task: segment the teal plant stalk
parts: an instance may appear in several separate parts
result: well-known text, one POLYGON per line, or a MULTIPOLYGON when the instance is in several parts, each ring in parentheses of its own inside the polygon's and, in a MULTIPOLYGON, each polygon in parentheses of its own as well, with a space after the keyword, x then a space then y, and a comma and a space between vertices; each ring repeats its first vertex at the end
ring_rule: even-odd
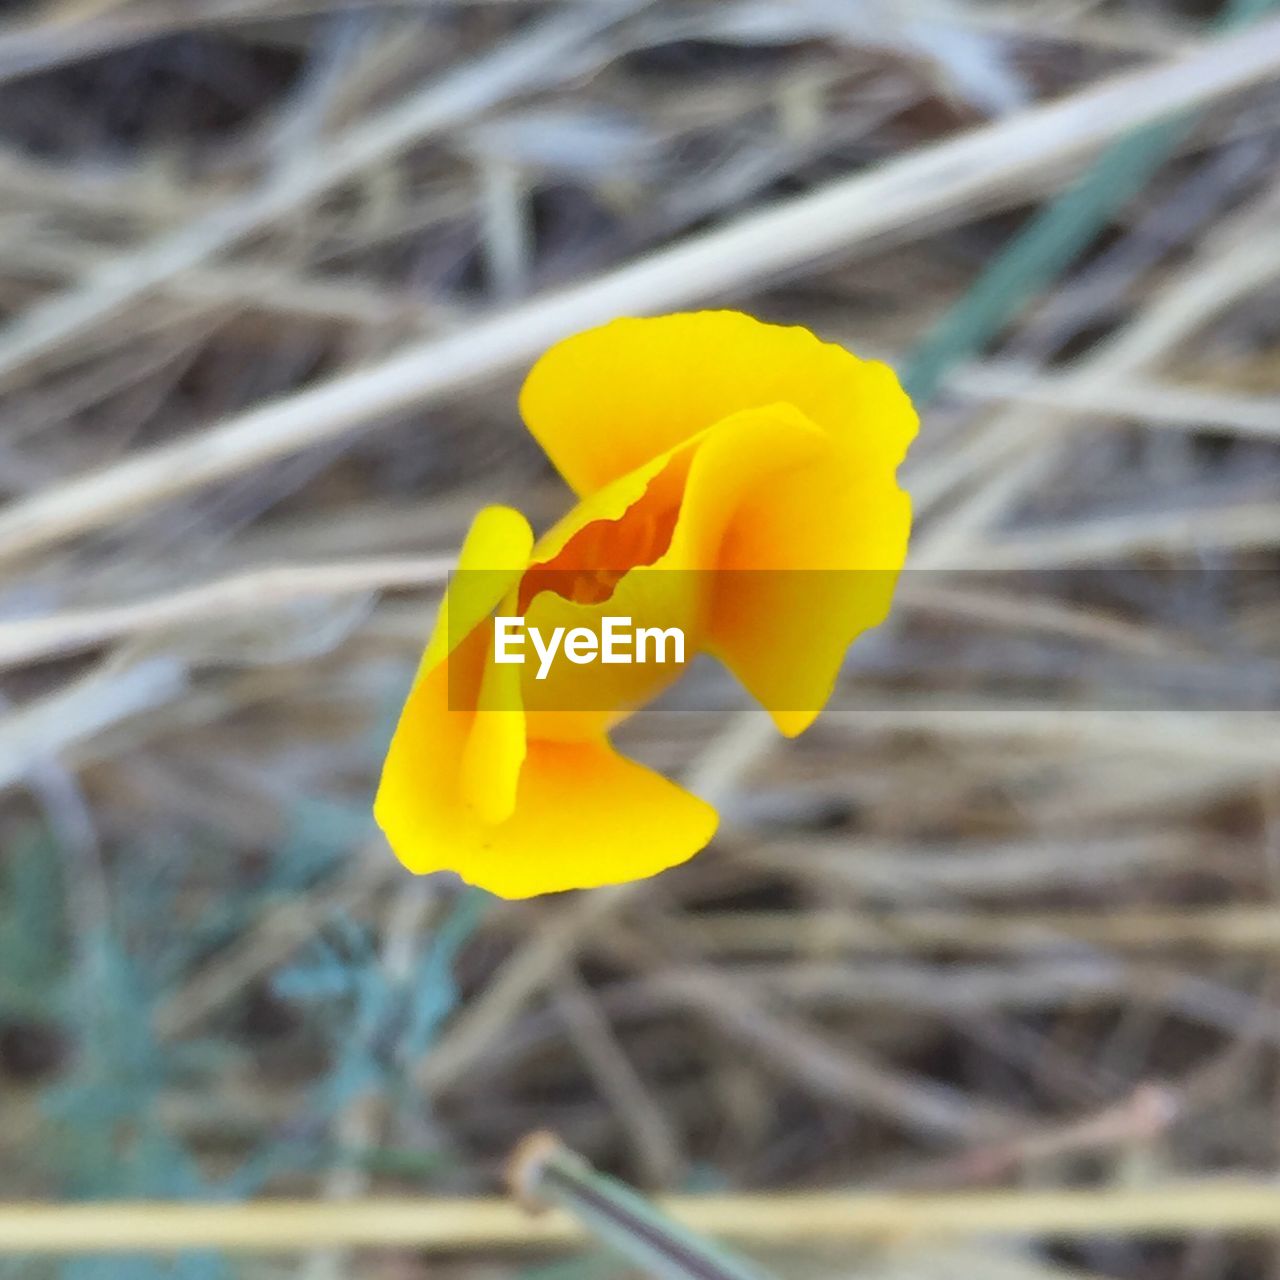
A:
MULTIPOLYGON (((902 370, 902 384, 918 407, 934 399, 951 368, 980 352, 1006 327, 1029 300, 1050 284, 1097 236, 1117 210, 1138 194, 1195 124, 1195 116, 1182 116, 1139 129, 1111 145, 1076 183, 1032 216, 965 294, 941 318, 909 354, 902 370)), ((1276 6, 1277 0, 1228 0, 1213 26, 1224 31, 1247 24, 1276 6)))

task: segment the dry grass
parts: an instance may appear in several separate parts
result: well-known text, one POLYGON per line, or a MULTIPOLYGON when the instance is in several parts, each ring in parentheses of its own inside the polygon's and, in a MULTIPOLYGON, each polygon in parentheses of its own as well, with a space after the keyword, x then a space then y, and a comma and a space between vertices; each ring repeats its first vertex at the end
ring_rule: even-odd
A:
POLYGON ((702 1225, 786 1249, 784 1275, 1201 1278, 1272 1274, 1276 1168, 1280 853, 1280 361, 1277 357, 1280 17, 1211 42, 1195 5, 726 3, 50 0, 9 15, 0 31, 0 1010, 0 1197, 109 1202, 77 1219, 0 1208, 0 1248, 174 1243, 248 1247, 232 1209, 115 1210, 116 1199, 293 1197, 249 1212, 256 1240, 307 1248, 307 1280, 393 1265, 350 1249, 382 1240, 398 1270, 421 1272, 416 1247, 453 1245, 448 1267, 474 1275, 525 1264, 456 1250, 568 1238, 485 1199, 514 1140, 548 1126, 601 1165, 654 1189, 728 1188, 702 1225), (906 470, 920 524, 893 621, 856 648, 829 715, 790 745, 709 678, 625 728, 627 747, 718 801, 726 826, 711 851, 651 884, 481 911, 446 877, 408 885, 366 816, 381 751, 462 530, 483 502, 513 500, 543 524, 565 500, 513 412, 520 370, 551 339, 614 314, 723 303, 812 329, 904 367, 1042 203, 1072 183, 1104 145, 1177 109, 1194 113, 1150 178, 1048 285, 1008 282, 1031 299, 979 357, 951 361, 906 470), (830 1256, 827 1246, 943 1222, 957 1233, 1016 1232, 1018 1246, 830 1256))

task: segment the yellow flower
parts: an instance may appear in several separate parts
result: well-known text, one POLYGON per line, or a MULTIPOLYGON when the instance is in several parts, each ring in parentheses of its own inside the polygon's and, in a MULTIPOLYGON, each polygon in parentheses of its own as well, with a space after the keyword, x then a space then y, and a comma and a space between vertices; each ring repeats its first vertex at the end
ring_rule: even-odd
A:
POLYGON ((916 416, 891 370, 820 341, 803 328, 772 326, 735 312, 705 312, 615 321, 557 344, 537 362, 522 388, 520 410, 529 429, 578 498, 578 504, 536 543, 526 518, 512 508, 488 507, 474 521, 387 756, 374 811, 400 861, 417 874, 451 868, 471 883, 510 898, 640 879, 686 860, 709 842, 718 820, 712 807, 658 774, 617 754, 606 736, 613 725, 662 691, 681 668, 668 664, 555 665, 539 679, 536 663, 495 662, 495 616, 522 617, 529 632, 584 626, 598 633, 606 615, 682 629, 690 650, 718 657, 789 737, 806 729, 831 693, 846 648, 859 633, 883 620, 906 551, 911 508, 894 475, 916 428, 916 416))

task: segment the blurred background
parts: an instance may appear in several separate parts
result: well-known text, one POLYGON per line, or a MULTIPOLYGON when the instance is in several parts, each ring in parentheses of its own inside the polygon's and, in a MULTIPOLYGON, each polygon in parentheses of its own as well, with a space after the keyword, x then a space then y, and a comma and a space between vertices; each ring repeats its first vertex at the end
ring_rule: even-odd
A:
MULTIPOLYGON (((1221 1178, 1221 1198, 1274 1177, 1280 1145, 1280 562, 1280 31, 1264 0, 702 0, 9 0, 0 30, 0 1197, 44 1200, 494 1194, 505 1156, 528 1130, 549 1127, 602 1167, 648 1189, 768 1194, 797 1188, 1144 1188, 1185 1177, 1221 1178), (518 383, 539 349, 610 314, 730 304, 893 362, 919 400, 923 429, 903 474, 919 518, 893 619, 856 646, 832 708, 811 732, 786 744, 718 684, 696 681, 624 728, 621 746, 718 801, 725 821, 714 846, 683 868, 626 890, 507 904, 403 873, 370 821, 370 794, 454 550, 480 505, 509 501, 544 528, 568 500, 514 410, 518 383), (1226 57, 1210 44, 1254 23, 1226 57)), ((1047 1235, 752 1250, 786 1276, 1245 1278, 1280 1274, 1275 1241, 1217 1233, 1210 1208, 1183 1233, 1140 1239, 1115 1221, 1064 1240, 1047 1235)), ((549 1257, 471 1247, 436 1261, 409 1250, 0 1260, 5 1276, 484 1275, 600 1280, 626 1272, 596 1250, 549 1257)))

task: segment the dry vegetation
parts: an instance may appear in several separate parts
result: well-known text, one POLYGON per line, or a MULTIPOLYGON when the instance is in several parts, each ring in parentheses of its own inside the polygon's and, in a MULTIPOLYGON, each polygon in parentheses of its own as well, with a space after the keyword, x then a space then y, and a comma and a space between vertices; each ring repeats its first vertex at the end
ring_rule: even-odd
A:
MULTIPOLYGON (((487 1196, 513 1142, 549 1126, 601 1166, 655 1190, 1010 1190, 1012 1241, 865 1252, 865 1225, 776 1260, 787 1276, 1221 1279, 1280 1273, 1273 1241, 1219 1233, 1244 1184, 1269 1184, 1280 1147, 1280 562, 1280 20, 1252 4, 1253 31, 1213 49, 1211 4, 656 0, 47 0, 7 11, 0 33, 0 894, 0 1193, 4 1199, 487 1196), (511 500, 544 524, 564 495, 515 419, 514 392, 527 361, 556 336, 620 312, 737 305, 894 361, 921 394, 924 428, 905 474, 921 519, 895 619, 855 650, 833 708, 808 736, 785 745, 710 675, 626 728, 630 747, 720 802, 726 826, 711 851, 653 883, 518 905, 477 900, 448 876, 408 882, 366 812, 382 749, 460 535, 478 505, 511 500), (1126 1230, 1126 1198, 1190 1177, 1226 1179, 1177 1230, 1140 1241, 1126 1230), (1113 1190, 1115 1208, 1062 1242, 1019 1215, 1017 1196, 1058 1188, 1113 1190), (1061 191, 1076 192, 1039 231, 1046 267, 1006 248, 1061 191)), ((412 1249, 349 1254, 316 1249, 299 1264, 307 1277, 423 1270, 412 1249)), ((453 1257, 459 1273, 515 1274, 536 1262, 477 1249, 453 1257)), ((267 1274, 281 1263, 191 1255, 163 1269, 267 1274)), ((42 1276, 64 1264, 13 1257, 5 1271, 42 1276)), ((587 1254, 566 1276, 607 1277, 611 1264, 587 1254)), ((123 1278, 155 1267, 129 1258, 96 1265, 123 1278)))

